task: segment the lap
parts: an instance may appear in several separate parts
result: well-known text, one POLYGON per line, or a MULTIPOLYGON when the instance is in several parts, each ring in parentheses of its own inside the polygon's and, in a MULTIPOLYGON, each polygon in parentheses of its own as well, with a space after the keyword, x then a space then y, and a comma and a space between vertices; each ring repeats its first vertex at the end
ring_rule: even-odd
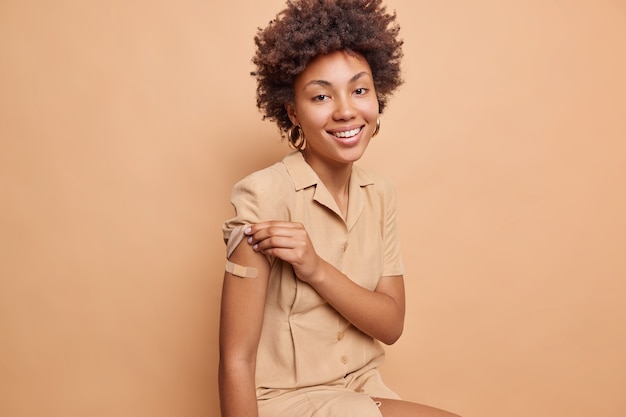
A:
POLYGON ((436 408, 424 405, 396 399, 384 398, 373 398, 366 394, 347 390, 325 389, 317 390, 301 390, 282 395, 279 401, 265 400, 259 402, 259 417, 396 417, 459 417, 458 415, 436 408))
POLYGON ((373 369, 353 374, 327 385, 304 388, 284 392, 258 401, 259 417, 409 417, 460 417, 454 414, 432 407, 402 400, 384 384, 377 369, 373 369))
POLYGON ((266 417, 383 417, 375 401, 366 394, 348 390, 322 389, 320 390, 301 390, 282 395, 279 401, 265 400, 259 402, 259 417, 266 417))
POLYGON ((400 398, 385 385, 377 369, 363 369, 340 378, 327 384, 281 392, 258 401, 259 417, 383 417, 373 397, 388 398, 400 398))

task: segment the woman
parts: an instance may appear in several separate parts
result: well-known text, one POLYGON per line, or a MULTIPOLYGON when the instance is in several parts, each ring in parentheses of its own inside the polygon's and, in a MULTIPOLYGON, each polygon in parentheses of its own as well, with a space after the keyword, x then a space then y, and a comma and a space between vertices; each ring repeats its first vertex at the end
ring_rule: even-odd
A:
POLYGON ((233 189, 232 202, 237 214, 223 225, 228 257, 223 287, 220 329, 220 397, 223 417, 251 416, 284 417, 453 416, 446 412, 402 400, 382 382, 378 369, 385 355, 380 343, 393 344, 402 333, 405 309, 403 271, 399 248, 394 188, 384 179, 355 166, 380 128, 379 118, 388 97, 400 83, 401 44, 394 15, 388 14, 380 1, 354 0, 302 0, 289 2, 286 9, 256 36, 257 102, 265 117, 277 123, 295 151, 282 161, 242 179, 233 189))

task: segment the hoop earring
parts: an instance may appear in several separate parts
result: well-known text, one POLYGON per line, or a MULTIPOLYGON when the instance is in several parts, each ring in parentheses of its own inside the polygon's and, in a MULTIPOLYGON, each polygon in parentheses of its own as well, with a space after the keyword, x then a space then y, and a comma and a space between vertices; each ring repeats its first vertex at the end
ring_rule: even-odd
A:
POLYGON ((378 134, 380 130, 380 119, 377 119, 376 126, 376 127, 372 135, 372 138, 376 137, 378 134))
POLYGON ((306 139, 303 131, 300 125, 294 125, 287 130, 287 137, 289 146, 293 149, 299 151, 303 151, 306 147, 306 139))

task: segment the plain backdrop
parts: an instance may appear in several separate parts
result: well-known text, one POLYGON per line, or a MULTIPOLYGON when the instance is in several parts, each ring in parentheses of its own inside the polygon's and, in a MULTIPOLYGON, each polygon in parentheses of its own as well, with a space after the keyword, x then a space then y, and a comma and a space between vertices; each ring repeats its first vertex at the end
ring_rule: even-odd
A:
MULTIPOLYGON (((282 158, 289 151, 275 126, 262 119, 255 106, 255 83, 250 75, 254 33, 283 7, 283 0, 202 1, 196 0, 121 1, 0 0, 0 415, 8 417, 151 416, 218 416, 217 369, 217 327, 224 252, 220 224, 234 213, 228 199, 232 185, 245 175, 282 158)), ((387 5, 397 12, 405 42, 404 83, 382 117, 381 131, 360 163, 387 176, 397 184, 408 303, 405 335, 389 349, 383 371, 388 384, 405 398, 448 409, 469 417, 584 416, 623 417, 626 413, 626 101, 626 9, 625 2, 605 0, 432 1, 390 0, 387 5)))

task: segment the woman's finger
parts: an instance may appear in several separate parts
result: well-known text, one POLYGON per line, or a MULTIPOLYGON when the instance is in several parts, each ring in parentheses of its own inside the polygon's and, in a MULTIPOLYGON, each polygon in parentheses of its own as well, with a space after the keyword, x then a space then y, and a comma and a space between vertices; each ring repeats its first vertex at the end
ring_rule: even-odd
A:
POLYGON ((289 223, 281 222, 283 223, 268 225, 263 225, 258 228, 254 228, 248 232, 248 243, 254 244, 274 236, 291 237, 297 237, 302 232, 304 232, 304 228, 300 228, 293 223, 289 223))
POLYGON ((274 248, 293 249, 300 247, 304 245, 291 237, 285 236, 271 236, 267 238, 260 240, 253 244, 253 249, 256 250, 263 251, 274 248))

